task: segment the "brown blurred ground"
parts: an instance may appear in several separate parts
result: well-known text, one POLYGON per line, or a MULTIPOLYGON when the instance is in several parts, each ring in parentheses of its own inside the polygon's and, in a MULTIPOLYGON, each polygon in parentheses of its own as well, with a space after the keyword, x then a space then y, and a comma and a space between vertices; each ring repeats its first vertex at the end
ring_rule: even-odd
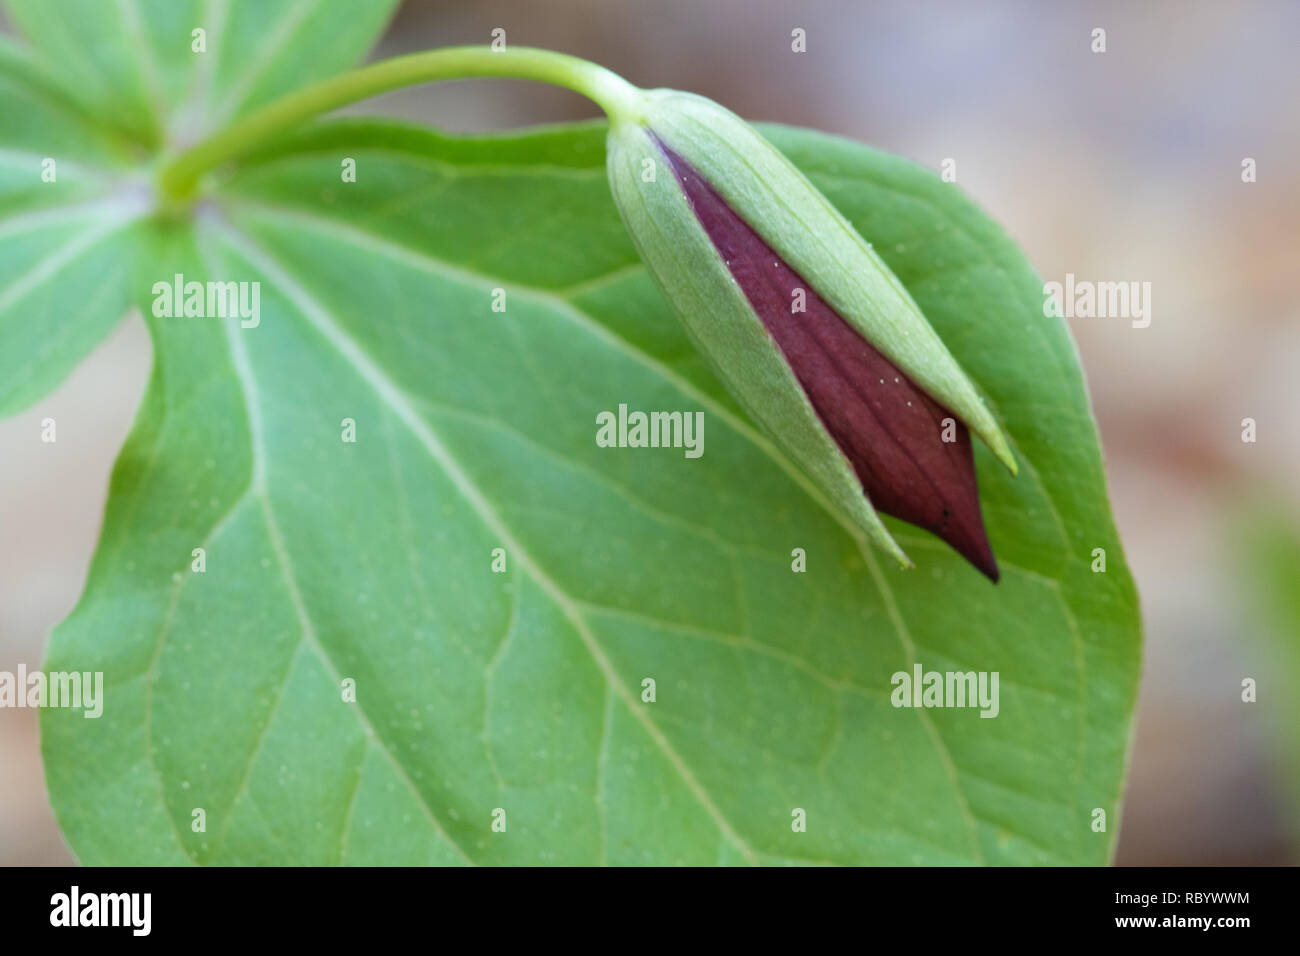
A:
MULTIPOLYGON (((490 39, 493 27, 506 28, 509 42, 554 48, 597 60, 641 85, 678 87, 710 95, 747 117, 819 127, 895 151, 937 168, 944 157, 956 158, 959 182, 1017 238, 1044 277, 1151 281, 1154 321, 1144 330, 1117 319, 1072 319, 1102 433, 1117 519, 1141 592, 1147 633, 1145 671, 1118 861, 1130 864, 1296 862, 1285 833, 1293 814, 1277 773, 1276 748, 1254 706, 1240 703, 1240 682, 1258 658, 1256 638, 1242 622, 1226 538, 1229 508, 1271 486, 1293 502, 1300 468, 1300 404, 1294 394, 1300 355, 1300 302, 1294 288, 1300 254, 1300 185, 1293 170, 1300 143, 1300 72, 1294 63, 1300 4, 1278 2, 1012 3, 729 0, 552 0, 412 2, 406 4, 377 55, 490 39), (1258 444, 1239 441, 1243 417, 1259 421, 1258 444), (1242 184, 1239 163, 1256 157, 1259 182, 1242 184), (1089 51, 1092 28, 1107 29, 1108 53, 1089 51), (808 53, 790 53, 790 31, 807 30, 808 53)), ((0 423, 0 670, 39 664, 45 635, 75 603, 93 547, 112 460, 130 423, 149 365, 144 326, 133 317, 54 395, 20 417, 0 423), (46 415, 60 422, 57 445, 32 444, 46 415)), ((492 129, 591 116, 595 110, 568 92, 514 83, 474 81, 391 94, 361 108, 460 130, 492 129)), ((0 712, 0 864, 68 861, 46 804, 31 711, 0 712)))

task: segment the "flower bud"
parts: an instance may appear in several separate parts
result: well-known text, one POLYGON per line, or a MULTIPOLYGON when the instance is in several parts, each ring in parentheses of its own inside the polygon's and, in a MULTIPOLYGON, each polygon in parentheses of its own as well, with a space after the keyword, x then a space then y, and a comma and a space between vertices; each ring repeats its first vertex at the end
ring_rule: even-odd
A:
POLYGON ((695 341, 740 404, 859 530, 905 565, 911 563, 878 517, 877 510, 925 528, 943 539, 995 582, 999 573, 982 521, 968 429, 975 432, 1014 474, 1015 462, 995 419, 902 284, 830 202, 778 151, 742 119, 704 97, 670 90, 646 91, 637 110, 615 119, 608 136, 608 170, 613 196, 639 253, 695 341))

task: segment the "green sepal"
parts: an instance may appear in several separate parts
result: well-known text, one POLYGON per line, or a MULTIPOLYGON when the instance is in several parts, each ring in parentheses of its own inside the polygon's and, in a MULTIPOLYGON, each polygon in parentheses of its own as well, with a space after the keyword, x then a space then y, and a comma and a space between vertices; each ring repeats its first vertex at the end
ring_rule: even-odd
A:
POLYGON ((853 527, 905 566, 912 564, 871 505, 851 465, 824 426, 795 375, 715 249, 647 129, 636 121, 617 121, 611 126, 607 148, 607 168, 613 197, 642 259, 681 319, 689 335, 740 404, 757 421, 853 527))
POLYGON ((971 382, 903 286, 867 242, 806 177, 748 123, 708 98, 672 90, 648 90, 637 114, 639 121, 692 165, 739 216, 841 316, 922 389, 961 420, 1014 475, 1018 468, 1000 427, 971 382))

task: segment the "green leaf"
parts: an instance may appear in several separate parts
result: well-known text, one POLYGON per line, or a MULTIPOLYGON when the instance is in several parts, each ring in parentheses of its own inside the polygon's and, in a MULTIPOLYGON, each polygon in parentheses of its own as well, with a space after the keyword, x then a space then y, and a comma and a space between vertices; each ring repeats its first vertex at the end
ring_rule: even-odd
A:
POLYGON ((390 17, 397 0, 97 0, 4 0, 11 17, 37 53, 53 67, 81 102, 147 144, 188 140, 305 83, 337 73, 361 58, 372 46, 390 17))
POLYGON ((1259 708, 1252 703, 1250 713, 1258 712, 1279 758, 1280 773, 1291 799, 1288 823, 1296 846, 1300 848, 1300 702, 1290 690, 1300 678, 1300 595, 1295 586, 1296 571, 1300 566, 1300 532, 1290 500, 1275 489, 1251 486, 1242 497, 1246 503, 1234 508, 1226 550, 1235 560, 1231 561, 1243 619, 1249 626, 1255 640, 1243 647, 1250 668, 1246 675, 1254 678, 1259 708))
POLYGON ((112 133, 96 127, 94 119, 43 72, 24 50, 0 42, 0 415, 16 412, 50 391, 103 337, 126 311, 136 223, 148 210, 148 198, 138 178, 129 171, 130 147, 112 133))
POLYGON ((901 523, 891 526, 919 566, 909 573, 885 565, 822 512, 797 474, 722 393, 637 261, 607 193, 600 124, 463 140, 388 123, 322 124, 254 158, 189 226, 149 226, 134 295, 151 323, 156 367, 137 423, 115 468, 103 535, 81 603, 51 639, 47 668, 105 672, 104 717, 47 708, 41 734, 51 799, 68 840, 84 863, 1105 863, 1113 846, 1140 660, 1137 599, 1109 513, 1098 443, 1073 345, 1061 320, 1043 318, 1041 282, 1002 232, 954 187, 902 159, 824 135, 780 127, 765 130, 880 250, 989 400, 1013 441, 1022 472, 1013 480, 977 448, 987 526, 1005 576, 996 588, 937 541, 901 523), (596 413, 618 407, 705 412, 705 455, 692 461, 673 449, 602 449, 594 443, 596 413), (261 323, 152 317, 150 281, 185 278, 261 282, 261 323), (917 663, 929 670, 1000 672, 1000 711, 894 708, 890 676, 917 663), (357 160, 357 183, 340 182, 341 158, 357 160), (791 573, 793 548, 807 551, 807 573, 791 573), (345 418, 356 422, 356 443, 340 440, 345 418), (1106 550, 1106 572, 1091 571, 1095 548, 1106 550), (807 832, 792 831, 794 809, 806 811, 807 832), (506 572, 492 572, 495 548, 505 549, 506 572), (204 548, 205 571, 191 571, 194 549, 204 548))
POLYGON ((305 82, 339 71, 363 55, 385 24, 396 0, 344 0, 327 5, 323 0, 267 0, 237 4, 222 0, 41 0, 6 0, 5 6, 32 46, 28 51, 0 37, 0 414, 11 414, 40 399, 103 339, 128 308, 138 220, 151 210, 154 189, 141 165, 160 138, 182 142, 305 82), (207 28, 210 53, 192 51, 191 30, 207 28), (48 161, 55 163, 52 182, 43 176, 48 161), (339 29, 338 14, 346 14, 347 29, 339 29))

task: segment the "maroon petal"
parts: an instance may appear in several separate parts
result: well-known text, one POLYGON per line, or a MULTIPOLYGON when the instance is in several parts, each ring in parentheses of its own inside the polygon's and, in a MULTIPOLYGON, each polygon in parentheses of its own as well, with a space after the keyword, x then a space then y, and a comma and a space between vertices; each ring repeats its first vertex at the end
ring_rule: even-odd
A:
POLYGON ((658 142, 701 223, 762 322, 782 352, 826 428, 851 463, 875 509, 916 525, 939 536, 995 583, 1000 575, 983 525, 969 431, 954 415, 927 395, 839 315, 742 220, 684 158, 658 142), (791 312, 795 290, 805 290, 806 312, 791 312), (953 423, 947 433, 956 440, 943 442, 945 418, 953 423))

